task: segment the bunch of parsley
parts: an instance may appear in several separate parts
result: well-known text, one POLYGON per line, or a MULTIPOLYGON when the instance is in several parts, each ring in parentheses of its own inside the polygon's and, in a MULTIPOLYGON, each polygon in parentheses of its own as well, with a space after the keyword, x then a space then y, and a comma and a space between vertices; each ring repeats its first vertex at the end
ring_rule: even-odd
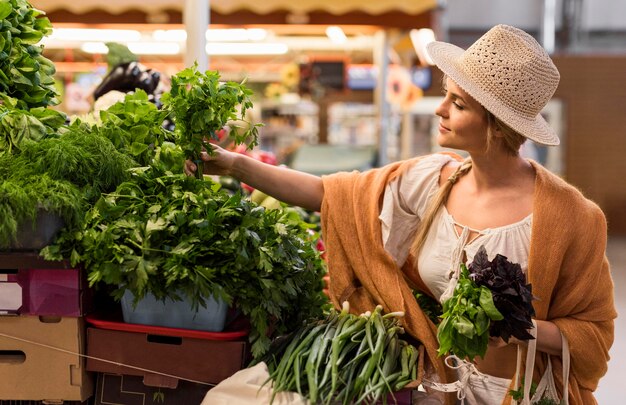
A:
POLYGON ((196 63, 193 67, 185 69, 171 77, 171 91, 163 94, 161 100, 166 110, 170 112, 175 125, 175 131, 178 138, 176 143, 182 147, 187 157, 195 162, 200 166, 196 173, 199 179, 202 175, 202 163, 199 158, 203 149, 211 151, 209 140, 219 140, 216 133, 228 124, 232 128, 237 120, 247 124, 241 131, 235 130, 230 132, 235 144, 241 144, 245 143, 251 148, 258 144, 258 128, 262 125, 249 123, 246 119, 246 111, 254 106, 251 99, 253 92, 245 86, 245 81, 241 83, 231 82, 220 82, 220 74, 216 71, 198 72, 196 63))
POLYGON ((295 329, 307 318, 320 315, 326 300, 322 292, 322 277, 325 271, 321 258, 308 234, 307 227, 298 217, 279 210, 267 210, 249 201, 240 193, 230 194, 220 189, 220 184, 166 171, 158 164, 151 167, 132 169, 132 179, 119 185, 113 193, 104 194, 87 215, 86 222, 71 256, 73 261, 84 263, 90 284, 104 283, 116 287, 114 297, 119 298, 129 289, 137 301, 149 292, 158 299, 188 297, 196 308, 205 305, 205 299, 211 296, 224 299, 227 303, 237 308, 250 319, 252 352, 256 358, 268 350, 271 338, 295 329))

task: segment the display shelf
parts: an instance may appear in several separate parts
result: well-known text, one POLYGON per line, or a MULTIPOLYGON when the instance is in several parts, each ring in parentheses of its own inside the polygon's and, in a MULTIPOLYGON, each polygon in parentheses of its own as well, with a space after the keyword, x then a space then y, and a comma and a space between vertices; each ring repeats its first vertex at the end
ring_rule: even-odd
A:
POLYGON ((285 102, 266 100, 259 104, 261 112, 261 121, 264 125, 259 132, 259 140, 261 149, 275 153, 280 161, 287 155, 302 144, 314 144, 318 142, 319 124, 319 107, 316 103, 306 100, 301 100, 294 102, 285 102))

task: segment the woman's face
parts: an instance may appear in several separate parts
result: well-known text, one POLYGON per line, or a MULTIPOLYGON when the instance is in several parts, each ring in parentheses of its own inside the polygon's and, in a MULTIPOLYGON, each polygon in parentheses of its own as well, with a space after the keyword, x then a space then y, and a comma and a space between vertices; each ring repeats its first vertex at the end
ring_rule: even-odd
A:
POLYGON ((443 101, 435 111, 440 118, 439 129, 439 134, 437 138, 438 144, 443 147, 474 152, 484 153, 486 151, 488 128, 487 114, 483 107, 453 81, 449 78, 446 78, 444 87, 445 97, 443 101))

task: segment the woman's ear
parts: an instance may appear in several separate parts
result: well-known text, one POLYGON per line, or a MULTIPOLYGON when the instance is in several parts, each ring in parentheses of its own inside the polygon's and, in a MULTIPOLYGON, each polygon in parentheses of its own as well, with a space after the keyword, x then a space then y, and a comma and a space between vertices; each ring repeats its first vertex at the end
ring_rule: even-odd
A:
POLYGON ((496 120, 493 120, 491 123, 491 128, 493 136, 497 138, 503 138, 504 136, 504 132, 503 132, 501 127, 496 120))

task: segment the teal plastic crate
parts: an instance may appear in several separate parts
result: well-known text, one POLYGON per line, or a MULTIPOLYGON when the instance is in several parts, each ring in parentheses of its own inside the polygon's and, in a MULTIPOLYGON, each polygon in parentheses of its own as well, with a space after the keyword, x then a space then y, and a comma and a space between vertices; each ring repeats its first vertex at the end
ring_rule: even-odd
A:
POLYGON ((121 300, 122 311, 124 322, 129 323, 186 329, 201 330, 213 332, 221 332, 224 328, 228 307, 224 301, 211 298, 206 300, 206 307, 200 306, 197 312, 192 309, 191 301, 187 299, 180 301, 175 301, 169 298, 164 301, 158 300, 152 295, 148 294, 135 305, 133 305, 134 295, 127 290, 121 300))

